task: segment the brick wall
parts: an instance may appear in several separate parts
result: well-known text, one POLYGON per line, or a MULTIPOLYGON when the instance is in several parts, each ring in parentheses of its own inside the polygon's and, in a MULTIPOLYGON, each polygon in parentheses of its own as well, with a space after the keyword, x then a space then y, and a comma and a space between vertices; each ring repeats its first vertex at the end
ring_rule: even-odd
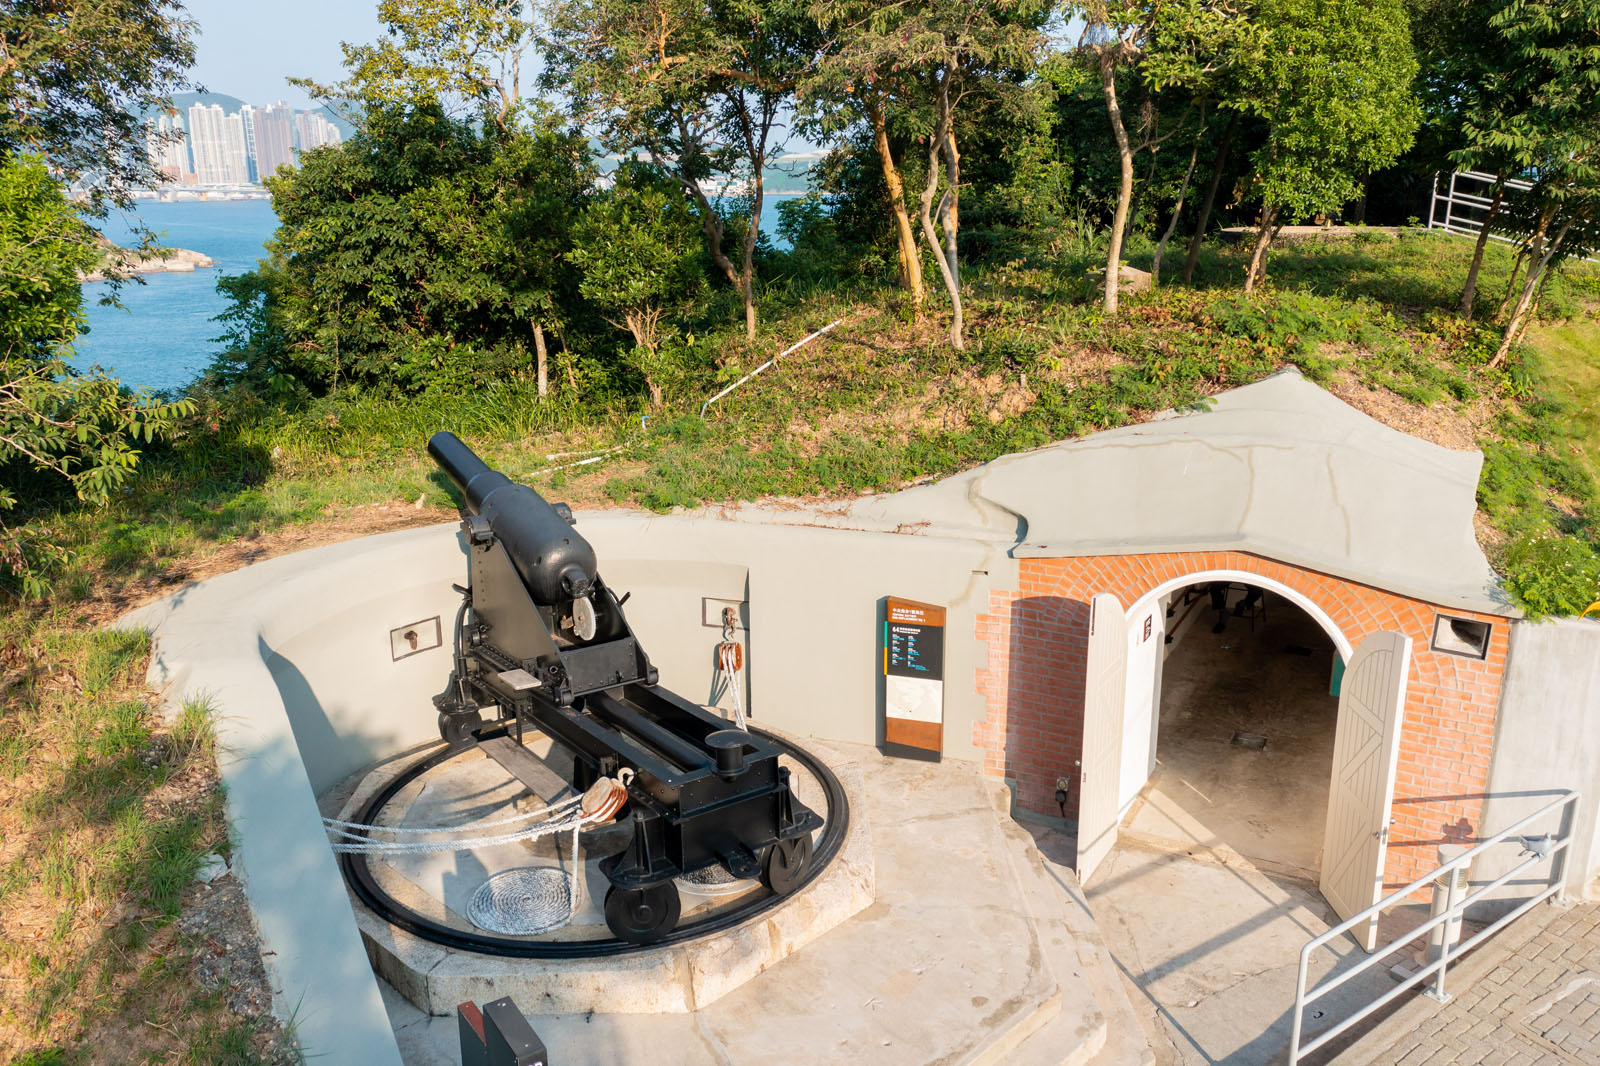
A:
POLYGON ((1116 595, 1126 607, 1166 580, 1216 570, 1236 570, 1269 578, 1302 594, 1333 619, 1353 648, 1370 632, 1389 629, 1411 637, 1412 647, 1386 876, 1397 887, 1432 867, 1438 843, 1471 841, 1476 834, 1488 778, 1496 714, 1509 637, 1509 620, 1432 605, 1371 587, 1242 552, 1220 551, 1022 560, 1018 590, 992 592, 988 612, 978 617, 976 636, 988 644, 987 666, 977 671, 976 686, 987 705, 987 716, 974 726, 973 743, 985 752, 984 771, 1016 780, 1021 806, 1055 814, 1055 778, 1072 773, 1081 754, 1089 601, 1099 591, 1116 595), (1484 662, 1433 651, 1429 648, 1435 612, 1494 621, 1488 657, 1484 662))

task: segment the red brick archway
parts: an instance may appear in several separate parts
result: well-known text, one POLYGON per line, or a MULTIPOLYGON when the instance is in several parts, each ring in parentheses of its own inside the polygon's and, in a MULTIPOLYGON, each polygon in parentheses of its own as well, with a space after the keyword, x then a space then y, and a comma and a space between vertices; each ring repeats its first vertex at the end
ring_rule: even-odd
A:
POLYGON ((978 670, 975 685, 988 706, 985 718, 974 726, 973 743, 984 751, 984 772, 1015 780, 1020 807, 1055 814, 1055 780, 1075 775, 1082 744, 1083 697, 1089 599, 1097 592, 1113 593, 1127 606, 1165 582, 1210 571, 1231 570, 1257 575, 1299 593, 1325 613, 1353 646, 1372 631, 1389 630, 1408 635, 1413 643, 1395 795, 1387 878, 1399 885, 1432 868, 1436 844, 1474 839, 1487 786, 1496 713, 1508 642, 1508 620, 1436 605, 1237 550, 1021 560, 1019 589, 992 592, 988 613, 979 616, 976 636, 988 645, 987 666, 978 670), (1494 622, 1487 659, 1480 661, 1430 649, 1435 613, 1494 622))

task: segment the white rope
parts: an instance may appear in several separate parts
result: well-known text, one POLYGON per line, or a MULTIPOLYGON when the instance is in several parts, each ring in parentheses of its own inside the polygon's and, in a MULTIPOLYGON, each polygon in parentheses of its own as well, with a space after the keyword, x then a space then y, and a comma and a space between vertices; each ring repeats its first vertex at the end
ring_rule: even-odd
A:
POLYGON ((574 831, 575 848, 578 833, 583 829, 610 822, 626 798, 626 789, 633 776, 632 770, 625 767, 611 783, 613 791, 597 810, 585 815, 583 810, 584 796, 575 797, 558 804, 489 821, 450 826, 381 826, 324 817, 325 830, 331 835, 330 845, 336 853, 367 854, 413 854, 467 850, 539 839, 570 828, 574 831), (555 816, 525 828, 504 833, 484 835, 463 835, 548 815, 554 812, 555 816), (374 840, 371 834, 452 835, 450 839, 434 841, 374 840))
POLYGON ((415 854, 476 849, 539 839, 570 828, 576 833, 580 830, 602 822, 609 822, 611 817, 569 817, 515 831, 496 835, 458 838, 438 841, 377 841, 361 838, 355 833, 346 834, 356 839, 330 841, 333 851, 343 853, 380 854, 415 854))
POLYGON ((423 835, 493 828, 546 816, 552 812, 564 811, 581 803, 581 795, 554 805, 523 812, 497 819, 449 826, 386 826, 369 824, 324 817, 323 822, 327 829, 349 836, 355 834, 343 833, 345 828, 371 832, 379 832, 391 834, 412 834, 423 835))
POLYGON ((738 646, 724 641, 719 654, 720 665, 728 680, 729 691, 732 698, 737 728, 744 731, 747 727, 747 719, 742 704, 742 687, 739 668, 734 664, 738 646))

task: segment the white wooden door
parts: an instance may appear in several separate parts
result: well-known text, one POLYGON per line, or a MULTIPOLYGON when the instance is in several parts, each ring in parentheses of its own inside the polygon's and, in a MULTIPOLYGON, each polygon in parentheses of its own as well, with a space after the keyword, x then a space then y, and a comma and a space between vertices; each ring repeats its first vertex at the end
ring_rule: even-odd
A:
POLYGON ((1077 869, 1080 884, 1086 884, 1115 843, 1119 819, 1119 775, 1125 707, 1125 689, 1128 625, 1123 607, 1114 595, 1100 593, 1092 598, 1086 669, 1083 729, 1083 753, 1080 767, 1077 869))
MULTIPOLYGON (((1355 649, 1345 671, 1341 687, 1321 870, 1321 890, 1341 919, 1347 919, 1375 904, 1381 895, 1411 646, 1411 639, 1394 632, 1377 632, 1364 639, 1355 649)), ((1375 949, 1377 930, 1375 919, 1351 929, 1353 937, 1369 952, 1375 949)))

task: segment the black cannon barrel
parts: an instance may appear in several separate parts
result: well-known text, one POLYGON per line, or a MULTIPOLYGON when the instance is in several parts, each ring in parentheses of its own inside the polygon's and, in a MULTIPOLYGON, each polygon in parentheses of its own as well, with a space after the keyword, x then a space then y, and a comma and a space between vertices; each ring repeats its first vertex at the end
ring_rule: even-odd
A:
POLYGON ((464 495, 469 510, 486 518, 497 540, 504 546, 514 566, 537 604, 552 605, 588 595, 596 579, 597 563, 593 547, 534 488, 514 482, 482 461, 471 449, 450 432, 440 430, 428 441, 428 453, 464 495))

